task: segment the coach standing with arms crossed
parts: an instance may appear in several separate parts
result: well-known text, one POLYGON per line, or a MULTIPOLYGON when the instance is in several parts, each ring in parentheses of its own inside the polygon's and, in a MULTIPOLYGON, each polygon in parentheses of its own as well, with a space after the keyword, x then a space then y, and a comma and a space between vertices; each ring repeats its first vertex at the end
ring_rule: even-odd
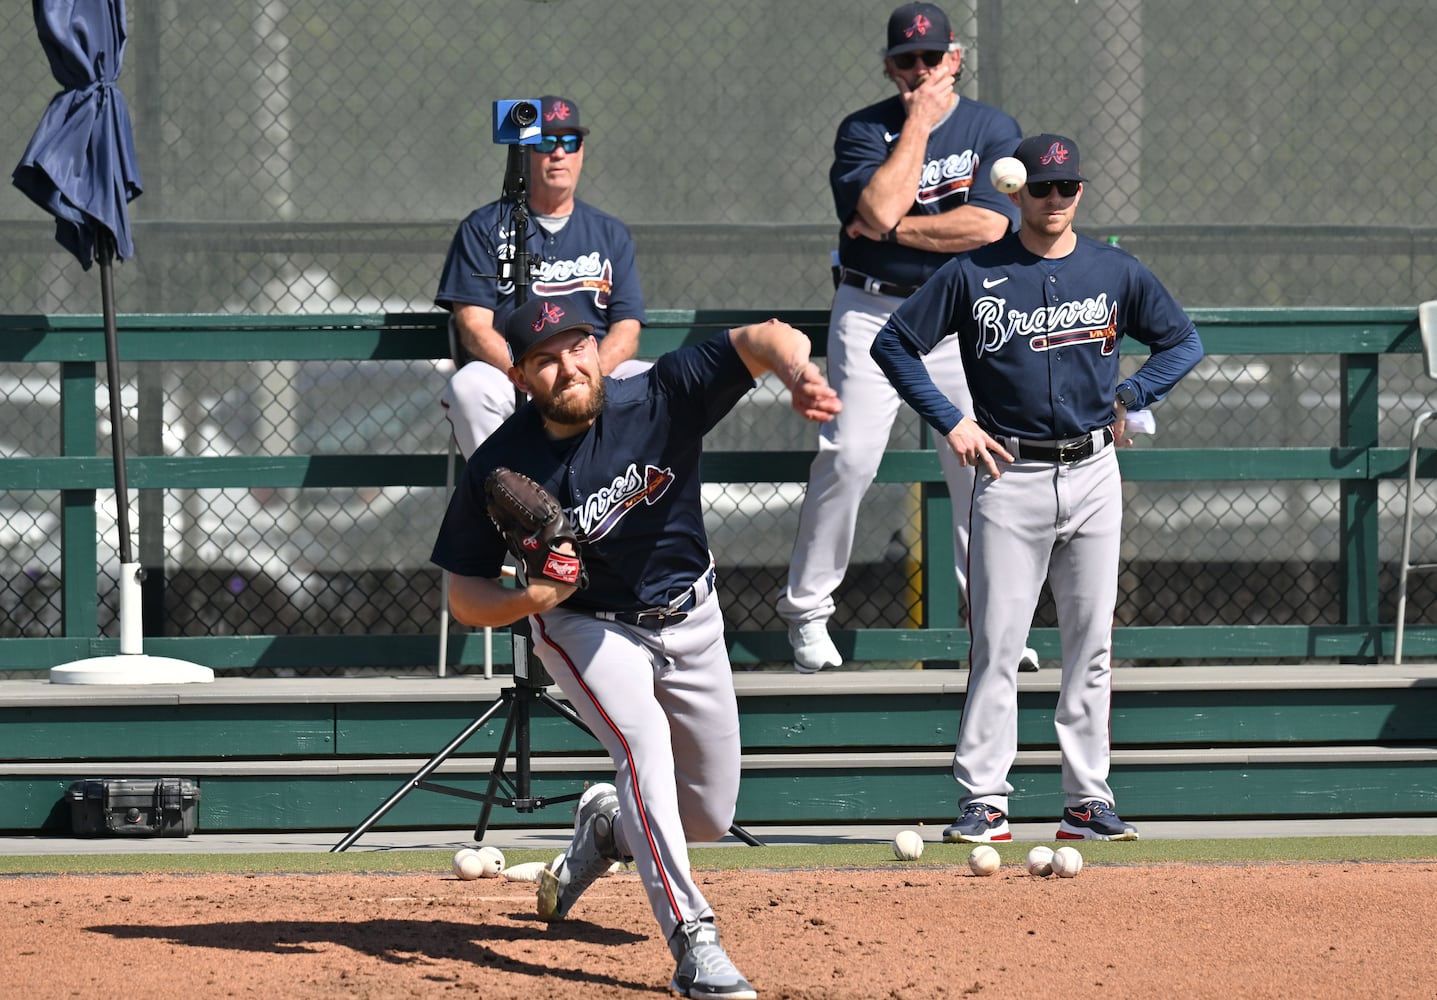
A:
POLYGON ((1146 267, 1124 251, 1076 234, 1071 227, 1084 189, 1077 144, 1061 135, 1040 135, 1023 140, 1014 154, 1027 169, 1027 184, 1010 196, 1020 211, 1020 230, 995 244, 957 256, 895 312, 873 343, 872 356, 905 398, 978 474, 972 503, 969 592, 971 667, 952 770, 961 789, 959 818, 943 833, 947 841, 1009 841, 1007 776, 1017 752, 1017 659, 1046 578, 1055 598, 1062 650, 1062 677, 1054 721, 1061 753, 1065 807, 1056 835, 1058 839, 1132 840, 1138 830, 1119 819, 1109 784, 1112 632, 1118 581, 1122 511, 1121 479, 1114 445, 1126 445, 1126 413, 1161 400, 1202 357, 1202 347, 1191 319, 1146 267), (921 358, 942 343, 957 343, 970 378, 971 407, 945 395, 926 371, 921 358), (1126 335, 1150 346, 1151 355, 1133 376, 1120 381, 1119 340, 1126 335))
MULTIPOLYGON (((1017 216, 1009 199, 994 190, 987 176, 990 162, 1010 152, 1022 136, 1016 120, 996 109, 961 97, 955 91, 963 56, 943 11, 931 3, 909 3, 894 10, 888 23, 884 71, 899 93, 846 117, 838 129, 830 180, 840 224, 839 281, 832 304, 827 351, 827 376, 845 406, 841 415, 821 428, 817 455, 812 464, 786 585, 776 605, 787 625, 797 671, 808 673, 842 664, 826 626, 835 609, 834 594, 849 567, 859 506, 876 474, 901 400, 868 355, 875 335, 893 310, 953 254, 984 245, 1006 234, 1017 216)), ((966 582, 967 505, 974 477, 943 444, 938 453, 954 504, 955 568, 961 590, 966 582)), ((957 345, 943 345, 925 360, 936 384, 966 406, 968 395, 957 345)))

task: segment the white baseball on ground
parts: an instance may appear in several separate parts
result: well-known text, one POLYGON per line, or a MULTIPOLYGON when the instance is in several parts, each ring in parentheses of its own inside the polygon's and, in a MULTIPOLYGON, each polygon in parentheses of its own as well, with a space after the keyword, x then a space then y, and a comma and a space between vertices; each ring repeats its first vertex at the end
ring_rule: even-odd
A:
POLYGON ((1079 873, 1083 866, 1083 858, 1077 849, 1070 846, 1063 846, 1054 851, 1051 864, 1053 872, 1061 878, 1073 878, 1079 873))
POLYGON ((1001 864, 1001 859, 997 850, 987 844, 980 844, 972 849, 968 858, 968 864, 973 873, 980 876, 990 876, 997 872, 1001 864))
POLYGON ((919 859, 923 852, 924 844, 920 835, 915 830, 902 830, 895 836, 892 846, 895 859, 910 861, 919 859))
POLYGON ((1006 156, 995 160, 990 170, 990 179, 994 187, 1000 192, 1010 194, 1018 191, 1025 183, 1027 178, 1026 169, 1021 161, 1014 157, 1006 156))
POLYGON ((479 848, 477 852, 483 861, 482 877, 490 878, 499 876, 505 869, 505 861, 503 853, 497 848, 492 846, 484 846, 479 848))
POLYGON ((540 872, 546 868, 545 863, 541 861, 530 861, 507 867, 501 872, 505 880, 521 882, 537 882, 540 872))
POLYGON ((1030 850, 1027 856, 1027 869, 1030 874, 1041 877, 1051 874, 1053 870, 1052 864, 1054 853, 1053 849, 1045 845, 1037 845, 1030 850))
POLYGON ((469 848, 462 848, 454 854, 452 867, 454 874, 462 880, 473 880, 483 876, 485 864, 483 857, 476 850, 469 848))

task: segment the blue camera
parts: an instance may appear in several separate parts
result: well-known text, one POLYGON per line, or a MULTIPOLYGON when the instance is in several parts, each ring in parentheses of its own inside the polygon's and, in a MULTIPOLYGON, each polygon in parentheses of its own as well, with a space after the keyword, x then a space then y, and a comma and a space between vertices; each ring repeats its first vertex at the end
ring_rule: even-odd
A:
POLYGON ((540 123, 541 105, 539 99, 520 99, 516 100, 496 100, 493 107, 493 141, 499 144, 516 145, 530 145, 539 143, 542 138, 540 123))

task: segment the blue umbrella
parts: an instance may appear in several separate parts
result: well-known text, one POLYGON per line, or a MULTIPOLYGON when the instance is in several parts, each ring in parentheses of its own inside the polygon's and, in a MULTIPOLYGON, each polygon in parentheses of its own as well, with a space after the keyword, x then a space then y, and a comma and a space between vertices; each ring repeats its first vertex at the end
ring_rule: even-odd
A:
MULTIPOLYGON (((139 569, 131 554, 113 279, 113 259, 133 256, 127 204, 141 193, 128 106, 117 86, 126 40, 125 0, 32 0, 35 24, 53 74, 63 89, 52 99, 12 178, 14 185, 56 218, 56 238, 88 271, 93 259, 99 262, 121 566, 121 653, 140 660, 139 569)), ((131 682, 140 679, 121 672, 80 670, 66 682, 131 682)))
POLYGON ((119 384, 112 259, 133 256, 127 204, 141 193, 128 106, 117 86, 127 34, 124 0, 33 0, 34 20, 53 74, 63 88, 51 101, 12 178, 14 185, 56 218, 56 240, 76 257, 87 271, 93 259, 99 259, 109 387, 121 564, 130 564, 131 558, 119 384))
POLYGON ((123 260, 134 255, 127 204, 142 193, 128 106, 117 85, 127 36, 124 0, 33 0, 34 20, 54 77, 64 88, 51 101, 13 176, 14 185, 56 218, 56 239, 88 269, 98 255, 103 270, 108 264, 106 249, 123 260))

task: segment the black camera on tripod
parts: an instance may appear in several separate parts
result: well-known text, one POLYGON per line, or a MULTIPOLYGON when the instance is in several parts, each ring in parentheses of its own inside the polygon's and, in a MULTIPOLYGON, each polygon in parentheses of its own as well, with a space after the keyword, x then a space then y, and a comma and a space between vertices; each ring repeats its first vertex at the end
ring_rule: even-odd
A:
POLYGON ((539 143, 542 138, 542 128, 539 123, 542 107, 539 99, 517 99, 513 100, 495 100, 493 107, 493 140, 496 144, 513 145, 531 145, 539 143))

